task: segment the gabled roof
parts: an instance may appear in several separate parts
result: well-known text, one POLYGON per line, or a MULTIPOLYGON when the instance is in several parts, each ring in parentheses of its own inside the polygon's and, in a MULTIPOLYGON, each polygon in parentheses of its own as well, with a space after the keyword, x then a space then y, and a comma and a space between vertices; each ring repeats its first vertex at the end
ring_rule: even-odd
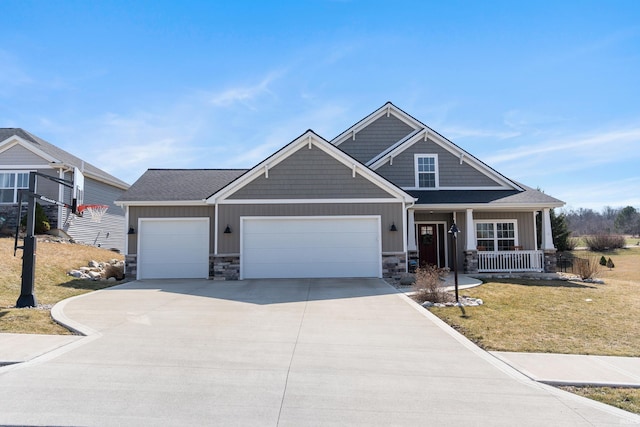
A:
POLYGON ((387 102, 381 107, 349 128, 333 139, 331 140, 331 144, 338 146, 343 142, 368 126, 382 116, 392 114, 399 119, 414 129, 419 130, 427 127, 422 123, 396 106, 390 102, 387 102))
POLYGON ((124 189, 128 188, 129 184, 119 179, 97 167, 46 141, 20 128, 0 128, 0 151, 14 145, 18 144, 40 156, 51 163, 52 166, 67 167, 76 167, 82 170, 85 175, 93 179, 124 189))
POLYGON ((365 164, 374 171, 419 141, 429 139, 436 143, 474 168, 501 183, 506 188, 513 188, 519 190, 524 190, 516 182, 504 176, 460 147, 434 130, 424 124, 390 102, 389 102, 333 139, 331 143, 337 146, 384 115, 392 114, 415 129, 407 136, 393 144, 365 164))
POLYGON ((214 192, 221 189, 248 171, 244 169, 149 169, 115 202, 120 205, 141 204, 148 202, 190 202, 204 204, 204 200, 214 192))
POLYGON ((412 203, 416 200, 399 187, 389 181, 367 167, 346 153, 335 147, 326 140, 311 130, 308 130, 297 138, 237 179, 218 191, 212 194, 207 200, 208 203, 218 203, 222 202, 236 191, 260 176, 267 173, 270 168, 272 168, 306 145, 310 147, 316 147, 347 167, 352 169, 354 175, 358 174, 386 191, 395 197, 408 203, 412 203))

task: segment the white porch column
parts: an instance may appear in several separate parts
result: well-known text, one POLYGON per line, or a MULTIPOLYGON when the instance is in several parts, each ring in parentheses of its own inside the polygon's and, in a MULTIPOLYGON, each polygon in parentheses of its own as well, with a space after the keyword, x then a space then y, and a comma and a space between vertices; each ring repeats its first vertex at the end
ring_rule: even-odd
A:
POLYGON ((466 231, 465 229, 466 245, 465 250, 469 251, 476 250, 477 245, 476 240, 475 228, 473 220, 473 209, 466 209, 466 216, 465 220, 466 226, 465 225, 466 231))
POLYGON ((408 250, 413 251, 417 250, 416 234, 415 219, 415 213, 414 209, 407 209, 408 217, 408 221, 407 240, 408 250))
POLYGON ((541 250, 553 250, 554 248, 551 225, 550 214, 550 208, 544 208, 542 212, 542 246, 541 250))

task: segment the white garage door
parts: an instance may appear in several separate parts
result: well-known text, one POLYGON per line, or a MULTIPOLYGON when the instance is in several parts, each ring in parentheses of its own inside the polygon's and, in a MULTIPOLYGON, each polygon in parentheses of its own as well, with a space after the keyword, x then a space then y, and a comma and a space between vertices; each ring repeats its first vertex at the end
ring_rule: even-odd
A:
POLYGON ((242 278, 310 278, 333 277, 381 277, 381 258, 380 221, 379 217, 313 217, 241 218, 241 270, 242 278))
POLYGON ((139 226, 138 265, 138 279, 165 278, 209 278, 209 218, 198 218, 154 219, 148 218, 140 219, 139 226))

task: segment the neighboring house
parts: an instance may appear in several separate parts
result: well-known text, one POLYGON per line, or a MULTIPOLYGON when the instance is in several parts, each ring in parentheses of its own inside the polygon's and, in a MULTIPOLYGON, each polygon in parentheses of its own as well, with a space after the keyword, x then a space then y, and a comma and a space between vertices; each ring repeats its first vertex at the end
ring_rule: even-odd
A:
MULTIPOLYGON (((84 204, 100 204, 109 206, 106 214, 100 223, 92 222, 88 213, 81 217, 75 215, 67 208, 39 200, 47 215, 52 229, 60 230, 78 242, 124 251, 125 231, 125 221, 123 209, 113 203, 130 185, 69 153, 20 128, 0 128, 0 217, 4 218, 2 226, 11 229, 15 226, 15 222, 18 218, 17 205, 19 191, 28 188, 29 172, 33 171, 59 178, 73 180, 74 167, 80 169, 85 177, 84 204)), ((71 204, 71 190, 46 178, 38 177, 36 192, 51 199, 71 204)), ((23 204, 25 208, 27 200, 23 198, 23 204)))
POLYGON ((507 178, 392 104, 388 103, 329 142, 310 130, 250 170, 149 170, 116 202, 125 208, 129 231, 126 255, 128 273, 140 278, 205 278, 224 279, 328 277, 397 277, 414 263, 452 267, 454 255, 461 269, 469 273, 505 271, 555 271, 555 250, 552 241, 549 210, 565 203, 507 178), (454 222, 461 231, 457 237, 456 254, 449 231, 454 222), (537 239, 536 216, 541 216, 541 244, 537 239))

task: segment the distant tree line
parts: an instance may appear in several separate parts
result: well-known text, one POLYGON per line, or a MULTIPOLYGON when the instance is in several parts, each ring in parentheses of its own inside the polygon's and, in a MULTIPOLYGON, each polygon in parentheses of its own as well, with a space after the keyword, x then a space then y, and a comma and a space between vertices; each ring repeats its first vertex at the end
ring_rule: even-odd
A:
POLYGON ((558 216, 563 216, 568 228, 574 237, 580 236, 602 234, 624 234, 636 236, 640 234, 640 212, 633 207, 629 206, 622 208, 613 208, 608 206, 599 212, 584 208, 565 210, 558 216))

